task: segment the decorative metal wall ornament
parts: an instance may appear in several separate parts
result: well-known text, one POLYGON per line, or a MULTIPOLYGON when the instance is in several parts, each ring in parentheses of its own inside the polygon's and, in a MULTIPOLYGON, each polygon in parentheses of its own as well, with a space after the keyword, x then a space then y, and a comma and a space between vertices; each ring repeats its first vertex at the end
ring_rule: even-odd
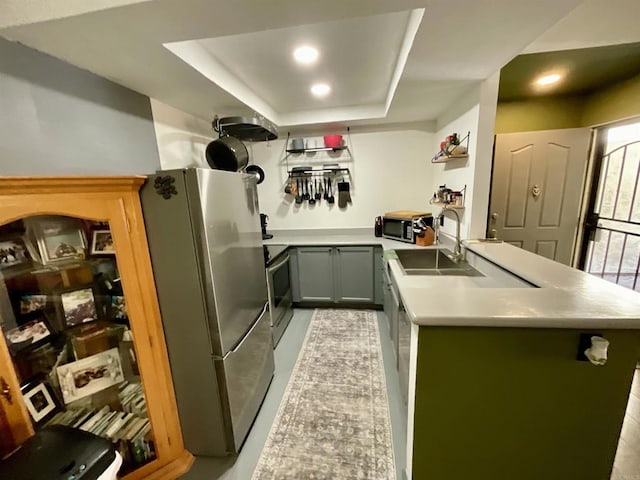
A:
POLYGON ((171 176, 159 176, 155 178, 154 185, 157 194, 161 195, 165 199, 170 199, 173 195, 177 195, 178 193, 175 187, 175 178, 171 176))

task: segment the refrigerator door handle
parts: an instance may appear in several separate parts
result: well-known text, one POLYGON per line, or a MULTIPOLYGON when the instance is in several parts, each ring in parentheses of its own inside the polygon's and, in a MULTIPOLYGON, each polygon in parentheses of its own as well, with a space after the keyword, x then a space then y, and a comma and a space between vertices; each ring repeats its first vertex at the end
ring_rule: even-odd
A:
POLYGON ((279 269, 283 266, 288 262, 289 262, 290 258, 288 254, 286 254, 284 259, 280 262, 277 264, 272 266, 267 269, 268 273, 271 274, 279 269))
POLYGON ((256 329, 260 322, 260 319, 264 316, 267 311, 268 307, 268 301, 264 306, 260 314, 255 322, 249 331, 245 335, 242 339, 225 357, 225 358, 231 354, 237 352, 242 346, 246 340, 246 339, 250 337, 254 329, 256 329))

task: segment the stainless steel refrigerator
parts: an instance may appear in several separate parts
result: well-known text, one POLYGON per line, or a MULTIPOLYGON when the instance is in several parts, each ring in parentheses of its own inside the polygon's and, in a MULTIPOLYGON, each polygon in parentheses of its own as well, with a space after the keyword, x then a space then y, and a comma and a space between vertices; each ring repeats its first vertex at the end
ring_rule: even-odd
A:
POLYGON ((260 222, 255 175, 196 168, 191 169, 160 171, 149 177, 141 192, 143 211, 182 428, 186 447, 195 455, 214 456, 236 453, 240 448, 256 416, 274 373, 274 362, 260 222))

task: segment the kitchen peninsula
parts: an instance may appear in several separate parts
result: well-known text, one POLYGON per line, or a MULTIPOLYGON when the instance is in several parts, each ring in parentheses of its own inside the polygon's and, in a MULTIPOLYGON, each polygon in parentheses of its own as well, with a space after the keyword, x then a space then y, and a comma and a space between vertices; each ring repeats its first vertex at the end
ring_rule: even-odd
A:
POLYGON ((408 439, 407 478, 475 479, 506 478, 522 480, 565 479, 599 480, 609 478, 640 347, 640 299, 636 293, 507 244, 476 242, 465 242, 467 261, 483 275, 474 277, 407 275, 392 251, 414 246, 376 237, 369 233, 321 234, 317 232, 286 234, 276 231, 271 242, 292 245, 376 245, 385 250, 385 267, 398 291, 402 307, 399 317, 405 316, 408 324, 407 347, 398 342, 400 365, 403 355, 408 356, 407 405, 408 439), (607 363, 600 367, 577 357, 585 347, 580 341, 599 335, 610 341, 607 363))

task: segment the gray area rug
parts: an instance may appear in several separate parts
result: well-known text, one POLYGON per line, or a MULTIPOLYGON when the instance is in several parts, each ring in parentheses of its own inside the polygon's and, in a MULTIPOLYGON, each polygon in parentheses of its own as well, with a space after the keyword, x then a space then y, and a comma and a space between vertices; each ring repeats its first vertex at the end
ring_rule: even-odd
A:
POLYGON ((379 333, 375 311, 323 309, 315 311, 300 354, 295 366, 268 438, 253 475, 253 480, 352 479, 387 480, 395 479, 395 472, 389 411, 379 333))

